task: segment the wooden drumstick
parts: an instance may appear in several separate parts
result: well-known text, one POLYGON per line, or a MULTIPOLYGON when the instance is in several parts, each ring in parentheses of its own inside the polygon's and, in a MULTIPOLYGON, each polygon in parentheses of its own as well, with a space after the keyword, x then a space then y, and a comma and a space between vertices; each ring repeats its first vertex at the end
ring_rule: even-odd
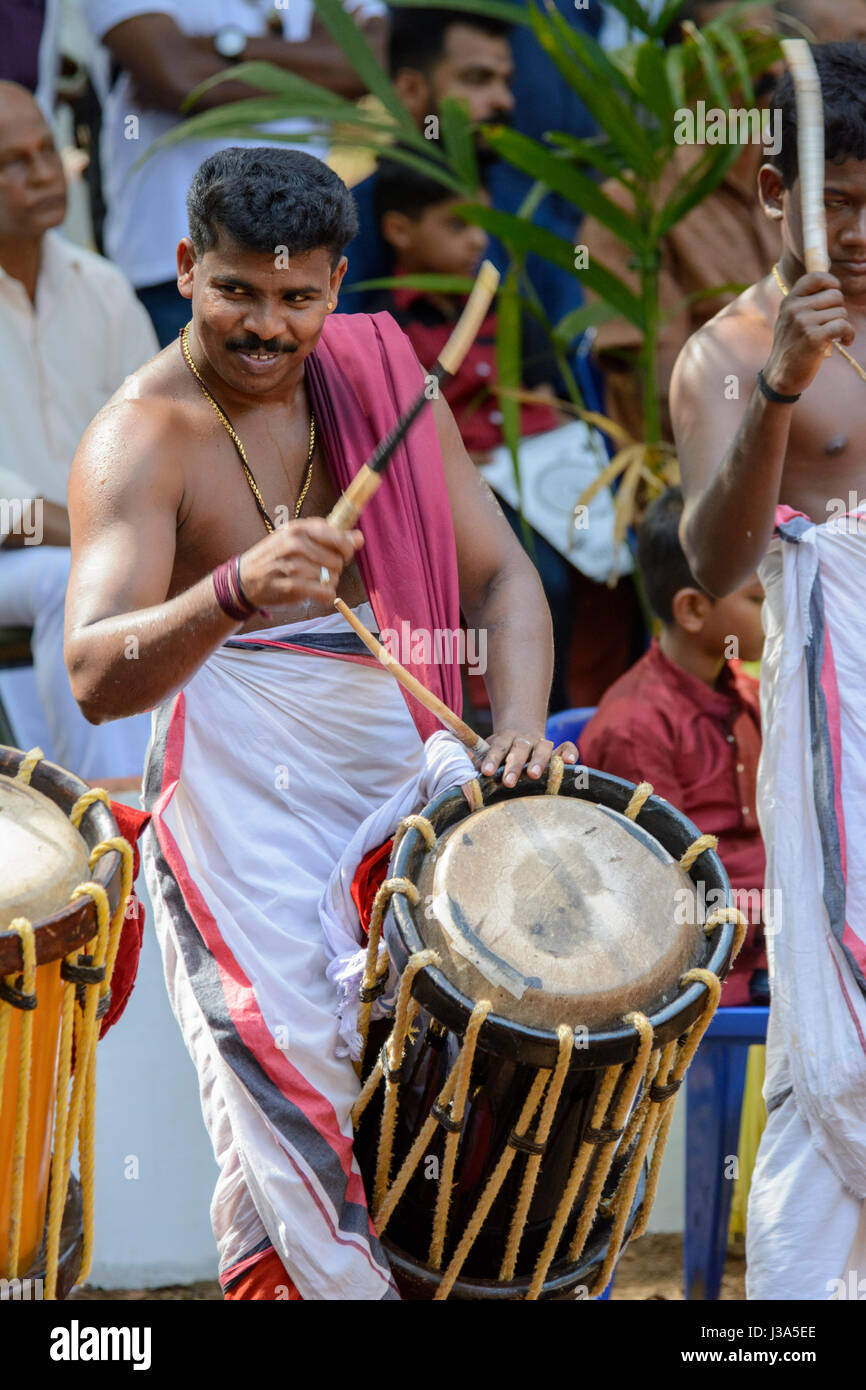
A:
POLYGON ((368 649, 387 670, 423 705, 448 727, 474 756, 483 756, 489 749, 489 744, 482 738, 388 653, 386 649, 343 601, 337 597, 334 605, 355 631, 368 649))
MULTIPOLYGON (((801 192, 801 214, 803 237, 803 257, 807 272, 827 272, 830 266, 827 244, 824 192, 825 167, 823 106, 820 80, 809 44, 803 39, 783 39, 780 45, 789 68, 795 90, 797 113, 797 145, 798 169, 801 192)), ((832 348, 828 343, 824 356, 832 356, 832 348)))
MULTIPOLYGON (((328 523, 340 529, 347 530, 353 527, 362 509, 378 489, 391 458, 428 398, 426 384, 389 433, 380 443, 370 458, 359 470, 335 505, 327 519, 328 523)), ((472 290, 458 322, 429 374, 441 383, 457 371, 488 313, 501 276, 491 262, 485 260, 482 264, 472 290)))

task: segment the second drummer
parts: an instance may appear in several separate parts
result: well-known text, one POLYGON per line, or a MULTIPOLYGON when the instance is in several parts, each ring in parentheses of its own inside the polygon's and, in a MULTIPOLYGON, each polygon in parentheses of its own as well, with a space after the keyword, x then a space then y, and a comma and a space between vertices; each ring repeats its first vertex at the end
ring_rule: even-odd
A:
POLYGON ((751 1187, 747 1234, 747 1296, 760 1299, 826 1299, 866 1262, 866 869, 863 823, 866 804, 866 715, 862 695, 862 611, 866 569, 866 58, 862 44, 827 44, 813 50, 826 103, 824 192, 830 272, 805 274, 797 147, 797 110, 789 76, 773 98, 783 114, 781 152, 759 172, 763 210, 781 225, 784 250, 778 265, 694 335, 678 358, 670 400, 686 503, 681 536, 693 573, 709 594, 727 595, 758 570, 767 596, 761 684, 763 748, 758 778, 759 815, 767 854, 768 903, 780 902, 782 914, 766 924, 772 971, 765 1093, 768 1116, 751 1187))
MULTIPOLYGON (((435 727, 376 664, 346 645, 346 627, 331 607, 337 593, 370 624, 427 633, 459 630, 460 619, 488 633, 488 683, 495 723, 484 771, 541 777, 552 753, 543 731, 552 666, 550 621, 537 576, 465 452, 447 404, 439 399, 418 419, 357 533, 341 534, 323 521, 350 476, 423 383, 416 358, 389 316, 331 316, 348 263, 342 251, 357 230, 352 200, 341 180, 311 155, 272 148, 224 150, 201 165, 189 194, 190 234, 178 247, 179 288, 192 304, 189 331, 129 379, 88 430, 74 462, 68 497, 73 549, 65 648, 73 693, 92 723, 156 708, 145 784, 151 817, 143 852, 173 1005, 198 1069, 203 1108, 221 1171, 212 1207, 223 1288, 231 1298, 395 1298, 389 1267, 372 1228, 352 1147, 350 1110, 358 1085, 348 1058, 337 1058, 337 1021, 316 912, 322 886, 357 825, 423 764, 423 738, 435 727)), ((412 670, 453 706, 459 698, 459 668, 433 665, 421 652, 412 670)))

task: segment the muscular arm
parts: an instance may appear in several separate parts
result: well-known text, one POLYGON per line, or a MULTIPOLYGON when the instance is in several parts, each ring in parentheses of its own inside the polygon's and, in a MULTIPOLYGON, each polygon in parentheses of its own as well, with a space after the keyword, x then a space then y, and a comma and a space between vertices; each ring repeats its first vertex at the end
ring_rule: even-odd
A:
MULTIPOLYGON (((201 111, 257 95, 256 91, 243 83, 230 79, 231 68, 213 50, 209 36, 194 36, 184 33, 167 13, 142 14, 117 25, 102 38, 121 68, 130 71, 142 102, 176 114, 189 92, 206 79, 223 70, 228 79, 203 95, 192 110, 201 111)), ((264 61, 283 67, 350 100, 362 96, 365 89, 344 54, 320 24, 315 22, 309 39, 294 43, 272 36, 249 38, 244 61, 264 61)), ((387 28, 385 19, 371 19, 361 26, 379 61, 384 62, 387 28)))
POLYGON ((689 566, 699 584, 713 595, 722 596, 741 586, 757 568, 771 539, 790 427, 791 407, 771 404, 755 386, 756 369, 745 365, 727 331, 716 328, 692 337, 676 362, 671 389, 671 411, 685 503, 680 535, 689 566), (736 378, 740 399, 726 399, 726 379, 736 378))
MULTIPOLYGON (((71 569, 66 608, 65 658, 73 693, 86 719, 95 724, 149 710, 183 687, 207 658, 241 624, 218 607, 210 573, 183 592, 168 599, 175 555, 177 523, 183 500, 183 457, 190 444, 182 423, 161 406, 133 400, 110 404, 94 421, 82 441, 72 467, 68 491, 71 538, 71 569)), ((282 526, 242 554, 242 586, 255 608, 279 607, 307 599, 332 605, 342 569, 363 541, 359 533, 338 533, 319 517, 282 526), (321 567, 329 571, 329 584, 321 583, 321 567)))
POLYGON ((848 345, 855 337, 838 281, 827 273, 810 273, 797 280, 779 309, 768 353, 767 322, 753 295, 750 309, 721 314, 690 340, 676 363, 671 390, 671 411, 682 476, 685 505, 680 531, 683 547, 696 580, 713 595, 723 596, 745 583, 762 559, 771 538, 795 405, 767 401, 755 382, 760 367, 769 386, 783 395, 801 395, 810 385, 833 338, 848 345), (738 399, 727 399, 736 384, 738 399))
POLYGON ((182 475, 177 455, 165 447, 165 432, 137 402, 109 406, 89 427, 73 463, 68 490, 71 537, 71 569, 66 608, 65 657, 73 693, 86 719, 96 724, 149 710, 185 684, 211 652, 239 625, 217 607, 210 576, 166 602, 174 562, 177 516, 182 500, 182 475), (135 439, 134 451, 126 442, 135 439))
POLYGON ((518 543, 488 487, 468 457, 449 407, 441 398, 433 404, 454 523, 462 610, 469 626, 487 635, 487 669, 485 676, 494 716, 493 771, 510 746, 514 732, 533 739, 534 757, 526 744, 506 758, 506 776, 515 775, 526 760, 545 768, 552 745, 543 739, 553 662, 552 625, 542 587, 535 569, 518 543))

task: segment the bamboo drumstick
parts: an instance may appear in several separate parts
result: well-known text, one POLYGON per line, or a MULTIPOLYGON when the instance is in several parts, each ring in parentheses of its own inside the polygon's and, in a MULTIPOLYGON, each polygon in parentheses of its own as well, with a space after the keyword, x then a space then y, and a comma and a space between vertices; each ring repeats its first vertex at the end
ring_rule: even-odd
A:
MULTIPOLYGON (((362 509, 378 489, 388 463, 428 398, 426 384, 367 462, 362 465, 327 517, 329 524, 346 531, 353 527, 362 509)), ((430 374, 440 383, 457 371, 488 312, 499 283, 499 271, 486 259, 481 266, 475 283, 458 321, 430 374)))
POLYGON ((387 670, 422 704, 450 729, 474 756, 483 756, 489 749, 489 744, 482 738, 388 653, 386 649, 340 598, 336 598, 334 605, 355 631, 368 649, 387 670))
MULTIPOLYGON (((780 45, 791 74, 796 96, 798 170, 801 192, 801 211, 804 262, 807 272, 827 272, 830 266, 827 244, 824 192, 825 165, 823 104, 820 81, 809 44, 803 39, 783 39, 780 45)), ((824 352, 825 357, 832 357, 832 347, 828 344, 824 352)))
POLYGON ((790 70, 795 89, 797 109, 797 148, 802 212, 804 262, 808 272, 825 272, 829 269, 824 202, 824 180, 825 176, 823 107, 820 81, 810 47, 804 39, 786 39, 781 41, 781 47, 790 70))

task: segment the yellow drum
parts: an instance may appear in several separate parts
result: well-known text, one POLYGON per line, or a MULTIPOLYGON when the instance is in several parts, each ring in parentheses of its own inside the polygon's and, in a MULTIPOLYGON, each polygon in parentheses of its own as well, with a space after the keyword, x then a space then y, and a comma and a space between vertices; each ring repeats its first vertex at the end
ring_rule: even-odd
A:
POLYGON ((0 745, 0 1279, 43 1279, 46 1298, 61 1297, 88 1271, 92 1238, 92 1150, 96 1036, 109 1002, 109 984, 131 886, 132 850, 118 832, 105 791, 89 789, 84 782, 43 759, 38 748, 29 754, 0 745), (83 1206, 70 1168, 77 1141, 83 1190, 83 1206))

